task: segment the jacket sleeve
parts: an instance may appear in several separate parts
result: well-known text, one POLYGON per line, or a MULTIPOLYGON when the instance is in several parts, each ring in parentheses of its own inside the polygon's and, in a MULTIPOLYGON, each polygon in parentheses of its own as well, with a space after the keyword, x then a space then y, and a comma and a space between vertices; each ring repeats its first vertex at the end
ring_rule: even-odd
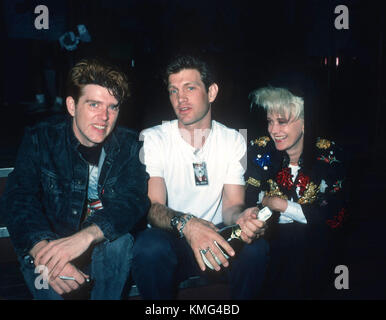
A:
POLYGON ((332 229, 340 228, 345 222, 348 215, 347 208, 349 189, 346 167, 347 159, 342 149, 335 147, 327 150, 320 150, 317 156, 317 162, 315 172, 318 176, 320 181, 317 199, 311 203, 301 203, 302 209, 308 224, 313 225, 326 226, 332 229))
POLYGON ((16 253, 21 256, 26 255, 35 244, 42 240, 58 239, 58 237, 53 231, 45 214, 40 200, 42 191, 40 181, 39 152, 39 146, 37 133, 32 129, 27 128, 19 148, 14 170, 8 177, 3 197, 3 217, 10 234, 16 253))
POLYGON ((266 155, 271 153, 270 152, 266 153, 268 151, 263 148, 257 147, 252 145, 248 147, 247 152, 247 168, 244 176, 245 178, 246 186, 245 203, 247 208, 251 207, 256 206, 259 201, 259 194, 264 190, 263 188, 268 177, 269 172, 263 169, 262 167, 255 163, 255 159, 258 154, 266 155))
POLYGON ((130 148, 130 152, 127 159, 121 159, 120 163, 116 163, 114 171, 118 170, 113 179, 108 179, 101 195, 103 209, 99 210, 92 215, 88 217, 81 227, 84 228, 94 224, 100 228, 107 240, 111 241, 127 233, 132 232, 139 222, 147 213, 150 207, 150 201, 147 195, 147 182, 149 177, 140 159, 140 153, 143 143, 134 140, 130 148))

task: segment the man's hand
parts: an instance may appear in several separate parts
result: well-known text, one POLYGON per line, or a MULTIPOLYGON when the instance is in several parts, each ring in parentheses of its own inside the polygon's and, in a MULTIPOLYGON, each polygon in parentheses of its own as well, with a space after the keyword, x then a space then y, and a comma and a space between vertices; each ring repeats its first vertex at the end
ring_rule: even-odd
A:
POLYGON ((206 267, 200 251, 203 250, 209 249, 205 255, 216 271, 219 271, 221 268, 214 258, 214 254, 219 259, 224 267, 228 267, 229 263, 218 247, 215 245, 215 240, 221 248, 222 247, 229 256, 234 256, 235 252, 226 240, 222 236, 217 233, 218 230, 213 223, 195 217, 187 222, 183 232, 186 239, 193 251, 197 262, 201 270, 205 271, 206 267))
POLYGON ((55 292, 56 292, 60 295, 71 292, 78 289, 82 285, 83 285, 87 278, 90 276, 85 274, 70 263, 67 263, 62 270, 60 275, 74 278, 76 280, 64 280, 59 278, 59 276, 55 278, 49 280, 49 284, 55 292))
MULTIPOLYGON (((53 278, 48 275, 52 273, 48 266, 46 266, 48 279, 47 280, 52 289, 60 295, 70 292, 77 289, 84 283, 86 278, 90 276, 85 274, 70 263, 67 263, 61 271, 60 274, 62 276, 72 277, 76 280, 64 280, 57 277, 53 278)), ((30 254, 35 260, 35 266, 43 265, 40 263, 36 260, 38 253, 42 252, 49 244, 48 240, 44 240, 39 242, 30 250, 30 254)), ((43 269, 42 272, 46 272, 43 269)))
POLYGON ((242 231, 241 234, 241 239, 245 242, 249 244, 255 239, 259 238, 260 236, 264 235, 266 224, 264 221, 257 220, 258 208, 256 207, 252 207, 244 210, 240 215, 236 222, 236 223, 240 225, 242 231))
POLYGON ((44 242, 39 242, 31 251, 31 255, 34 257, 36 266, 41 265, 45 265, 49 271, 49 280, 54 279, 59 275, 61 275, 63 268, 71 261, 83 254, 93 242, 98 241, 103 238, 103 235, 97 226, 91 226, 69 237, 59 239, 48 242, 44 245, 44 242))

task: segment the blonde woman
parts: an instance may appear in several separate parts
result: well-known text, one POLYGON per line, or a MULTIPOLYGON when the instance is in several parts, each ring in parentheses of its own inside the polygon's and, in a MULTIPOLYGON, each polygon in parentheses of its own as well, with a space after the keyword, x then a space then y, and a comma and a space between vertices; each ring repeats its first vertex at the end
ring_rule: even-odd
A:
POLYGON ((333 274, 333 269, 329 270, 329 254, 332 250, 334 231, 340 229, 347 213, 345 201, 345 171, 342 151, 333 141, 322 138, 313 138, 312 110, 308 100, 305 106, 304 91, 282 87, 267 86, 256 90, 251 93, 252 104, 261 107, 266 111, 267 127, 267 135, 251 140, 248 152, 248 168, 245 176, 247 183, 246 201, 248 206, 257 205, 266 206, 276 213, 271 220, 266 236, 270 245, 270 262, 265 290, 265 297, 271 299, 298 299, 313 298, 327 280, 323 276, 329 272, 333 274))

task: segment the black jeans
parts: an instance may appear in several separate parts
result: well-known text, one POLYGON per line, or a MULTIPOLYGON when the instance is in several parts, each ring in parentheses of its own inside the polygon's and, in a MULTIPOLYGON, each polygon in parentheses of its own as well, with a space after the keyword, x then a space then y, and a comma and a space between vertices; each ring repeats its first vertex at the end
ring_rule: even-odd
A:
MULTIPOLYGON (((173 233, 157 228, 153 228, 145 230, 138 234, 135 240, 133 251, 132 275, 135 282, 143 299, 150 300, 176 299, 178 284, 189 277, 195 275, 205 276, 206 273, 201 271, 195 259, 192 249, 185 239, 179 239, 173 233)), ((260 292, 266 271, 268 255, 268 245, 264 239, 255 240, 251 245, 246 244, 233 260, 225 273, 229 280, 231 289, 231 299, 254 299, 259 297, 260 292)))

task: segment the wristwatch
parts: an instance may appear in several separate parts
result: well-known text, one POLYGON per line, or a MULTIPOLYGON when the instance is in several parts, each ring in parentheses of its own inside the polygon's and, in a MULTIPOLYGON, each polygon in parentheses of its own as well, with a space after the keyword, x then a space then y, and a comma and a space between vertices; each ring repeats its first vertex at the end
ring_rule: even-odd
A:
POLYGON ((179 222, 181 217, 177 215, 175 215, 171 220, 170 224, 172 228, 174 233, 178 236, 179 236, 179 230, 177 228, 179 222))
POLYGON ((193 218, 193 215, 191 214, 189 214, 185 217, 187 218, 181 217, 180 216, 181 226, 179 230, 178 229, 179 237, 182 238, 184 237, 183 230, 187 222, 192 218, 193 218))

